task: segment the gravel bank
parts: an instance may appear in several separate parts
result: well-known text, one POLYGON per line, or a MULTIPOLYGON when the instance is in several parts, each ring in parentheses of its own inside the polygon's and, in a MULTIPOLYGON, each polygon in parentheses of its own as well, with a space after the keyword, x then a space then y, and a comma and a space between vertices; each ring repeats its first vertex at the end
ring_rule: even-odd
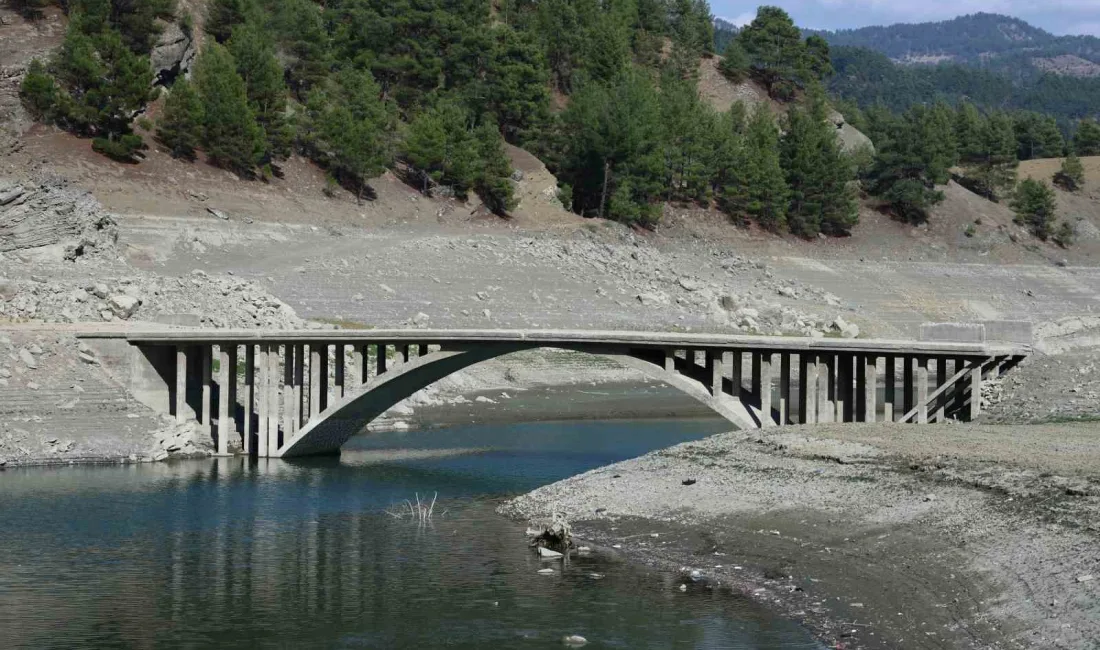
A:
POLYGON ((968 425, 919 427, 880 425, 803 427, 778 433, 731 433, 653 453, 541 488, 503 506, 505 514, 533 520, 564 512, 580 536, 644 562, 667 568, 699 571, 698 578, 724 583, 803 621, 828 642, 844 648, 1096 648, 1100 624, 1100 427, 1086 424, 1006 427, 968 425))

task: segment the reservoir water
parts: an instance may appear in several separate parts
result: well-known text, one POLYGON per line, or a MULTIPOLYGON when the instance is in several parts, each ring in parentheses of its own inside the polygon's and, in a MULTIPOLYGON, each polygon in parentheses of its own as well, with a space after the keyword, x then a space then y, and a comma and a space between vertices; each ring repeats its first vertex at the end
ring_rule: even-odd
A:
POLYGON ((485 425, 363 436, 350 441, 341 457, 294 462, 223 459, 153 464, 0 471, 0 648, 561 648, 564 635, 578 634, 588 638, 587 648, 670 648, 773 649, 820 648, 802 628, 734 595, 678 591, 672 579, 605 556, 580 557, 548 577, 536 572, 545 566, 526 547, 522 525, 494 513, 500 499, 599 466, 729 428, 714 420, 652 420, 485 425), (424 525, 386 513, 418 493, 423 499, 439 493, 431 524, 424 525))

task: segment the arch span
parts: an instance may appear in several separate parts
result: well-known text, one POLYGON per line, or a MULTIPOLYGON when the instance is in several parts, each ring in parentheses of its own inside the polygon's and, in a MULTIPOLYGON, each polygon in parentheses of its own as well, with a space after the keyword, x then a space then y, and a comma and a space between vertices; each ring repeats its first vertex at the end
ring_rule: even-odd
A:
POLYGON ((443 349, 410 359, 373 378, 313 417, 304 427, 285 439, 273 455, 285 458, 334 453, 353 435, 361 431, 378 416, 419 391, 452 374, 482 362, 524 350, 553 347, 606 357, 677 389, 704 404, 739 428, 758 426, 760 415, 725 392, 714 395, 700 382, 664 365, 640 356, 608 350, 527 344, 496 344, 443 349))

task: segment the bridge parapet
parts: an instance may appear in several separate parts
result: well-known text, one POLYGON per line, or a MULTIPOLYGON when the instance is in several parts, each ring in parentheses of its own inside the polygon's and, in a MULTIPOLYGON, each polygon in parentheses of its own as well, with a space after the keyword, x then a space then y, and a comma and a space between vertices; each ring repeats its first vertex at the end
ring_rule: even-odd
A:
POLYGON ((553 347, 610 357, 675 387, 707 405, 740 428, 840 422, 938 422, 974 419, 981 411, 981 383, 1008 371, 1031 352, 1029 346, 997 343, 739 336, 677 333, 518 330, 342 330, 334 331, 154 330, 80 335, 115 348, 124 343, 132 352, 125 376, 147 403, 163 409, 181 421, 195 420, 211 434, 220 455, 236 451, 270 458, 333 452, 380 414, 438 379, 485 360, 528 348, 553 347))

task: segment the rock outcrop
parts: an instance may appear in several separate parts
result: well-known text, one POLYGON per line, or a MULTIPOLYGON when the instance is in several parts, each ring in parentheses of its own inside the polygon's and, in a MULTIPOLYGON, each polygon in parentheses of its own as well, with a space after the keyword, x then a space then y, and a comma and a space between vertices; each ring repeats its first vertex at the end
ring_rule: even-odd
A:
POLYGON ((178 23, 169 23, 164 29, 150 54, 150 61, 154 74, 154 85, 168 86, 178 75, 188 75, 197 54, 196 42, 191 34, 183 30, 178 23))
POLYGON ((17 181, 13 179, 0 179, 0 253, 54 247, 67 259, 113 252, 118 238, 118 227, 95 198, 89 192, 71 187, 64 179, 47 178, 36 181, 17 181))

